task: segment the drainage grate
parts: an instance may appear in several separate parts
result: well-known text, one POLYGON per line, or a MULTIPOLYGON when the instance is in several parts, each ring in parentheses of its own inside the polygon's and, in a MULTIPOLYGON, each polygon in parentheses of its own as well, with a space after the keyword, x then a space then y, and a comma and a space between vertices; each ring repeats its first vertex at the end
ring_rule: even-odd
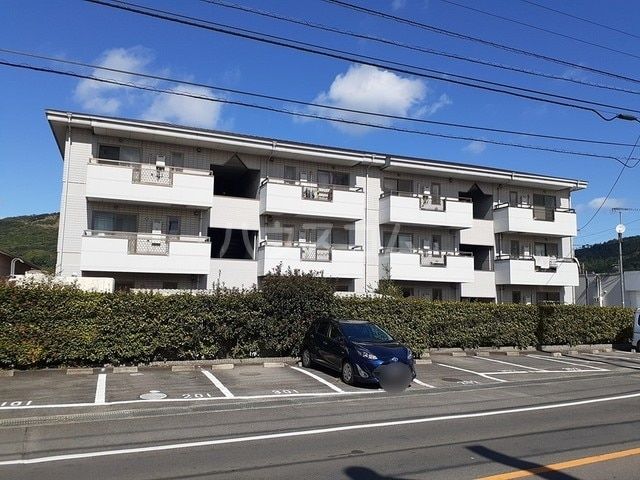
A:
POLYGON ((167 396, 166 394, 156 390, 152 390, 147 393, 141 394, 138 398, 145 400, 157 400, 166 398, 167 396))

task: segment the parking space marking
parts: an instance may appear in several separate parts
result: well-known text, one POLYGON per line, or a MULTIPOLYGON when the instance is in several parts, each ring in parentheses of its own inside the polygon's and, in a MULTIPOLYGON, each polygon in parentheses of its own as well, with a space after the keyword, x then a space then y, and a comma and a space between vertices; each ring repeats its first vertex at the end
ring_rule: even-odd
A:
POLYGON ((419 385, 430 388, 437 388, 434 386, 421 381, 416 378, 417 379, 413 379, 413 382, 419 385))
POLYGON ((495 359, 484 357, 475 357, 475 358, 487 361, 508 365, 516 367, 523 369, 535 371, 542 371, 543 369, 522 365, 495 359))
POLYGON ((494 377, 491 376, 483 373, 473 371, 450 365, 439 363, 437 365, 469 373, 480 376, 484 378, 496 381, 496 382, 507 383, 508 381, 500 378, 494 377))
POLYGON ((530 357, 543 360, 557 363, 570 365, 577 366, 584 368, 592 369, 594 371, 610 371, 599 367, 593 366, 582 363, 578 363, 570 361, 563 360, 559 360, 555 358, 551 358, 543 356, 535 355, 529 355, 530 357))
POLYGON ((327 386, 336 392, 341 393, 346 393, 344 390, 317 375, 302 368, 294 366, 291 366, 291 368, 304 374, 310 377, 327 386))
POLYGON ((102 373, 98 375, 96 386, 95 398, 94 403, 97 404, 106 404, 106 374, 102 373))
POLYGON ((225 397, 230 398, 235 397, 225 385, 216 377, 210 372, 205 370, 201 370, 202 373, 216 386, 225 397))

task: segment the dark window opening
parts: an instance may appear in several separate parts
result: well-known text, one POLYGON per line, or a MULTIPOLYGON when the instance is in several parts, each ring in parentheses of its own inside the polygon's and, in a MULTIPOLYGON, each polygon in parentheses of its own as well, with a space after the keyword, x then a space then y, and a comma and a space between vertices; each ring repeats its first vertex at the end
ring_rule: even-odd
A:
POLYGON ((178 284, 177 282, 165 281, 162 284, 162 289, 178 290, 178 284))
POLYGON ((441 288, 433 288, 432 291, 432 300, 437 301, 442 301, 443 299, 443 292, 441 288))
POLYGON ((408 297, 413 297, 414 295, 414 288, 410 287, 401 287, 403 297, 407 298, 408 297))
POLYGON ((554 221, 555 216, 556 202, 556 197, 552 195, 533 194, 533 215, 535 220, 550 221, 554 221))
POLYGON ((560 292, 536 292, 536 303, 539 304, 551 303, 558 304, 560 303, 560 292))
POLYGON ((211 243, 211 258, 236 259, 254 259, 255 240, 257 235, 257 231, 215 228, 209 228, 208 233, 211 243))
POLYGON ((213 172, 214 178, 214 195, 227 196, 245 198, 256 198, 260 180, 260 174, 259 170, 248 169, 238 157, 234 156, 224 165, 211 165, 209 169, 213 172))
POLYGON ((99 211, 93 211, 92 218, 91 229, 99 231, 131 232, 135 232, 138 230, 137 225, 137 216, 134 214, 128 214, 99 211))
POLYGON ((121 161, 141 163, 141 152, 139 148, 134 147, 122 146, 100 145, 99 148, 98 157, 102 159, 121 161))
POLYGON ((465 252, 469 252, 473 254, 474 262, 474 270, 481 271, 493 271, 493 265, 492 261, 493 257, 493 248, 488 246, 483 246, 460 244, 460 251, 465 252))
POLYGON ((122 292, 128 292, 132 289, 134 288, 134 282, 132 281, 120 281, 116 280, 115 283, 115 291, 122 292))
POLYGON ((522 302, 522 296, 520 291, 512 291, 512 303, 517 304, 523 303, 522 302))

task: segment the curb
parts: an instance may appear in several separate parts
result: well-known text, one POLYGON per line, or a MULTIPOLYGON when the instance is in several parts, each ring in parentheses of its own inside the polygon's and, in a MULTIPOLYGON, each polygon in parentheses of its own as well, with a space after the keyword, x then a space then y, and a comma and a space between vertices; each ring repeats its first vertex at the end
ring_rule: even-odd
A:
POLYGON ((66 370, 66 374, 69 375, 90 375, 94 373, 94 369, 92 368, 70 368, 66 370))
POLYGON ((136 366, 124 366, 120 367, 113 367, 113 369, 112 373, 137 373, 138 371, 138 367, 136 366))
POLYGON ((14 375, 14 370, 0 370, 0 377, 13 377, 14 375))
POLYGON ((428 364, 432 364, 432 360, 428 358, 421 358, 415 360, 415 364, 420 365, 428 364))
POLYGON ((234 368, 234 364, 232 363, 226 363, 224 364, 217 364, 211 365, 211 370, 223 370, 232 369, 234 368))
POLYGON ((195 365, 174 365, 170 368, 172 372, 186 372, 195 371, 195 365))
POLYGON ((263 364, 264 368, 280 368, 285 367, 285 363, 283 362, 264 362, 263 364))

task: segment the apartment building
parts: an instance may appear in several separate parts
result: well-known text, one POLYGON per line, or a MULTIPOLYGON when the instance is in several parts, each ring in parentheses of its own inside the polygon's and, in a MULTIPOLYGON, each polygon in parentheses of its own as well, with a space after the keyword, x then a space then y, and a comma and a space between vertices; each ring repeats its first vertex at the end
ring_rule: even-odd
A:
POLYGON ((505 170, 358 151, 150 122, 49 110, 46 114, 63 160, 61 215, 56 273, 63 275, 114 277, 117 288, 178 289, 211 289, 217 285, 245 288, 260 284, 261 278, 278 267, 320 272, 334 283, 337 290, 364 293, 374 291, 380 279, 392 279, 408 294, 432 299, 531 303, 547 301, 573 303, 579 268, 573 257, 572 239, 576 234, 576 213, 571 207, 571 192, 585 188, 587 182, 505 170))

